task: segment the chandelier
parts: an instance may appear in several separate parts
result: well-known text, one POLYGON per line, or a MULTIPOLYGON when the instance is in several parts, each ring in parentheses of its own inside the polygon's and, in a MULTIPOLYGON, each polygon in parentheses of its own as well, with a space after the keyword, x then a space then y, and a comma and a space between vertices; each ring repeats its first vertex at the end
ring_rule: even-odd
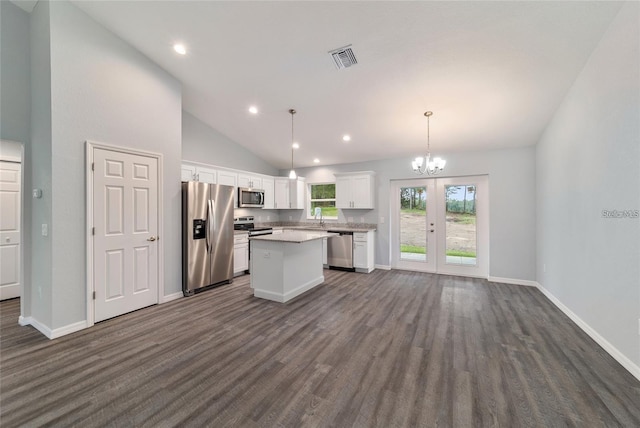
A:
POLYGON ((434 114, 430 111, 428 111, 423 114, 427 117, 427 154, 421 157, 417 157, 412 162, 413 171, 417 174, 424 175, 436 175, 443 171, 447 161, 439 157, 435 157, 432 161, 430 152, 429 129, 429 118, 434 114))

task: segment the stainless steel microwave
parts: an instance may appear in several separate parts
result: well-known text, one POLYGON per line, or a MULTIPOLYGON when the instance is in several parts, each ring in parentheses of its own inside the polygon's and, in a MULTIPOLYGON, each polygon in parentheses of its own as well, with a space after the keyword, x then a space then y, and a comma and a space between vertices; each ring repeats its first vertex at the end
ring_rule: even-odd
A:
POLYGON ((264 205, 264 190, 249 188, 238 188, 238 207, 243 208, 262 208, 264 205))

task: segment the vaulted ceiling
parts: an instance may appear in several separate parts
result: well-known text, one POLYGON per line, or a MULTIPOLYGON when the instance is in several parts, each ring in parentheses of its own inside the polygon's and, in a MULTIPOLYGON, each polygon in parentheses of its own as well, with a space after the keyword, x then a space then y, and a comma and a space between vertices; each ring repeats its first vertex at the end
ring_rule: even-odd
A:
POLYGON ((431 149, 434 154, 465 150, 481 150, 534 145, 618 10, 619 2, 367 2, 119 1, 73 1, 82 10, 167 70, 183 83, 183 109, 280 169, 290 164, 291 126, 290 108, 295 108, 295 138, 302 146, 296 152, 296 166, 311 166, 317 157, 322 165, 401 157, 409 159, 426 151, 426 111, 431 109, 431 149), (351 44, 358 64, 338 71, 328 51, 351 44), (175 42, 185 43, 187 54, 180 57, 171 49, 175 42), (250 104, 259 107, 256 116, 247 111, 250 104), (353 137, 348 143, 342 140, 344 133, 353 137))

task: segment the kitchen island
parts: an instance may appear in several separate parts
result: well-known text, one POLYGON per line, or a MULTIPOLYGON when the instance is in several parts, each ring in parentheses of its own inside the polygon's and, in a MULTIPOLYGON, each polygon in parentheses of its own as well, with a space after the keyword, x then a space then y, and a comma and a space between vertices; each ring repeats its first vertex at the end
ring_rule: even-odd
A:
POLYGON ((337 235, 322 231, 287 231, 280 234, 264 235, 251 237, 251 254, 250 258, 251 286, 254 290, 254 296, 282 303, 286 302, 324 282, 323 267, 323 253, 322 240, 337 235))

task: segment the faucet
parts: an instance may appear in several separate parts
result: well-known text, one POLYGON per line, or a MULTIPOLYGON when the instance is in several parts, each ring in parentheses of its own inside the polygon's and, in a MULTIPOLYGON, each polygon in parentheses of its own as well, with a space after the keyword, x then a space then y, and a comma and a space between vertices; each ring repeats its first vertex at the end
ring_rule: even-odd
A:
POLYGON ((320 207, 317 207, 316 206, 314 216, 316 220, 318 216, 318 214, 320 215, 320 219, 319 223, 320 227, 324 228, 325 224, 323 220, 323 216, 322 211, 320 207))

